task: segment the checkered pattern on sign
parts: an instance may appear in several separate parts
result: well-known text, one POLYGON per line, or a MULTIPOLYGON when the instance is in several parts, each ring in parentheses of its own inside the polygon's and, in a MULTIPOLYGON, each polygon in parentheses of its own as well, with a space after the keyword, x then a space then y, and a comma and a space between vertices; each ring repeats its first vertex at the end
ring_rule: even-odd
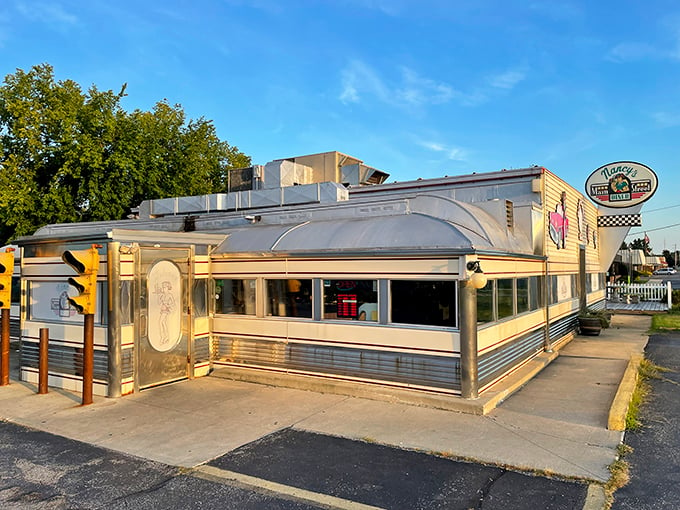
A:
POLYGON ((625 215, 620 215, 598 216, 598 227, 615 227, 638 226, 642 226, 641 218, 641 214, 623 214, 625 215))

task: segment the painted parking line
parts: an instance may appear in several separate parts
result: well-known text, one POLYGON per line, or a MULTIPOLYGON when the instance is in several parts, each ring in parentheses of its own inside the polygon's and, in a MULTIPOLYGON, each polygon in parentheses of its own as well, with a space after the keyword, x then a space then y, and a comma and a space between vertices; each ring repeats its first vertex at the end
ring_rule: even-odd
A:
POLYGON ((341 510, 384 510, 382 508, 364 504, 332 496, 298 488, 231 471, 221 469, 207 465, 203 465, 193 469, 190 474, 197 477, 216 482, 223 483, 228 481, 237 483, 239 485, 283 495, 307 502, 324 506, 325 508, 341 510))

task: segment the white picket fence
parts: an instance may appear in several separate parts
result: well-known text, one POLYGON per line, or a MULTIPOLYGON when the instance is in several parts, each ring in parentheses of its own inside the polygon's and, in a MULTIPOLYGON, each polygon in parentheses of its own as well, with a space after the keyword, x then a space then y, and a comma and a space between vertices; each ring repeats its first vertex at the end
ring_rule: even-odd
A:
POLYGON ((659 302, 666 301, 670 310, 672 306, 672 289, 671 282, 662 283, 662 282, 655 283, 633 284, 620 283, 612 284, 607 284, 607 290, 606 297, 607 301, 616 302, 633 303, 641 301, 655 301, 659 302))

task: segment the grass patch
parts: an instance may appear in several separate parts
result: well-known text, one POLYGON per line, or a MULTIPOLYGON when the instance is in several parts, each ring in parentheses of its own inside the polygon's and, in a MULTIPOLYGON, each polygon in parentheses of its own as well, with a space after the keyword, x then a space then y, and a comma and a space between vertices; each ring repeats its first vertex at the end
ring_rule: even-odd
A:
POLYGON ((633 451, 630 446, 624 444, 620 444, 617 449, 617 459, 608 467, 611 474, 610 478, 604 487, 605 491, 605 508, 610 509, 614 499, 614 493, 619 489, 627 485, 630 479, 630 465, 625 459, 626 455, 633 451))
POLYGON ((656 332, 665 331, 680 331, 680 311, 673 310, 665 314, 659 314, 652 316, 651 330, 656 332))
MULTIPOLYGON (((639 430, 643 425, 640 419, 640 408, 646 401, 651 391, 651 385, 649 381, 653 379, 664 379, 661 374, 672 370, 658 365, 647 359, 642 359, 638 371, 638 379, 630 403, 626 418, 626 430, 635 431, 639 430)), ((611 474, 609 481, 604 486, 606 499, 605 508, 610 509, 614 499, 614 493, 630 481, 629 464, 625 459, 626 455, 633 451, 631 447, 623 443, 618 446, 616 460, 608 467, 611 474)))
POLYGON ((661 379, 660 373, 669 371, 670 370, 655 364, 647 359, 643 359, 638 369, 638 379, 635 390, 632 395, 630 404, 627 412, 625 425, 627 430, 638 431, 642 426, 640 419, 640 409, 642 405, 647 399, 651 390, 649 379, 661 379))

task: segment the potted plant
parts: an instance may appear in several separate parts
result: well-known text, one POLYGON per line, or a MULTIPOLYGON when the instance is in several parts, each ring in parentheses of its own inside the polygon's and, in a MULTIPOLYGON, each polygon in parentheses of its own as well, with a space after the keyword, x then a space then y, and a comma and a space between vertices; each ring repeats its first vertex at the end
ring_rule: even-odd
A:
POLYGON ((595 310, 590 308, 586 308, 579 313, 578 318, 578 325, 580 334, 598 336, 603 328, 608 328, 610 324, 610 314, 605 310, 595 310))

